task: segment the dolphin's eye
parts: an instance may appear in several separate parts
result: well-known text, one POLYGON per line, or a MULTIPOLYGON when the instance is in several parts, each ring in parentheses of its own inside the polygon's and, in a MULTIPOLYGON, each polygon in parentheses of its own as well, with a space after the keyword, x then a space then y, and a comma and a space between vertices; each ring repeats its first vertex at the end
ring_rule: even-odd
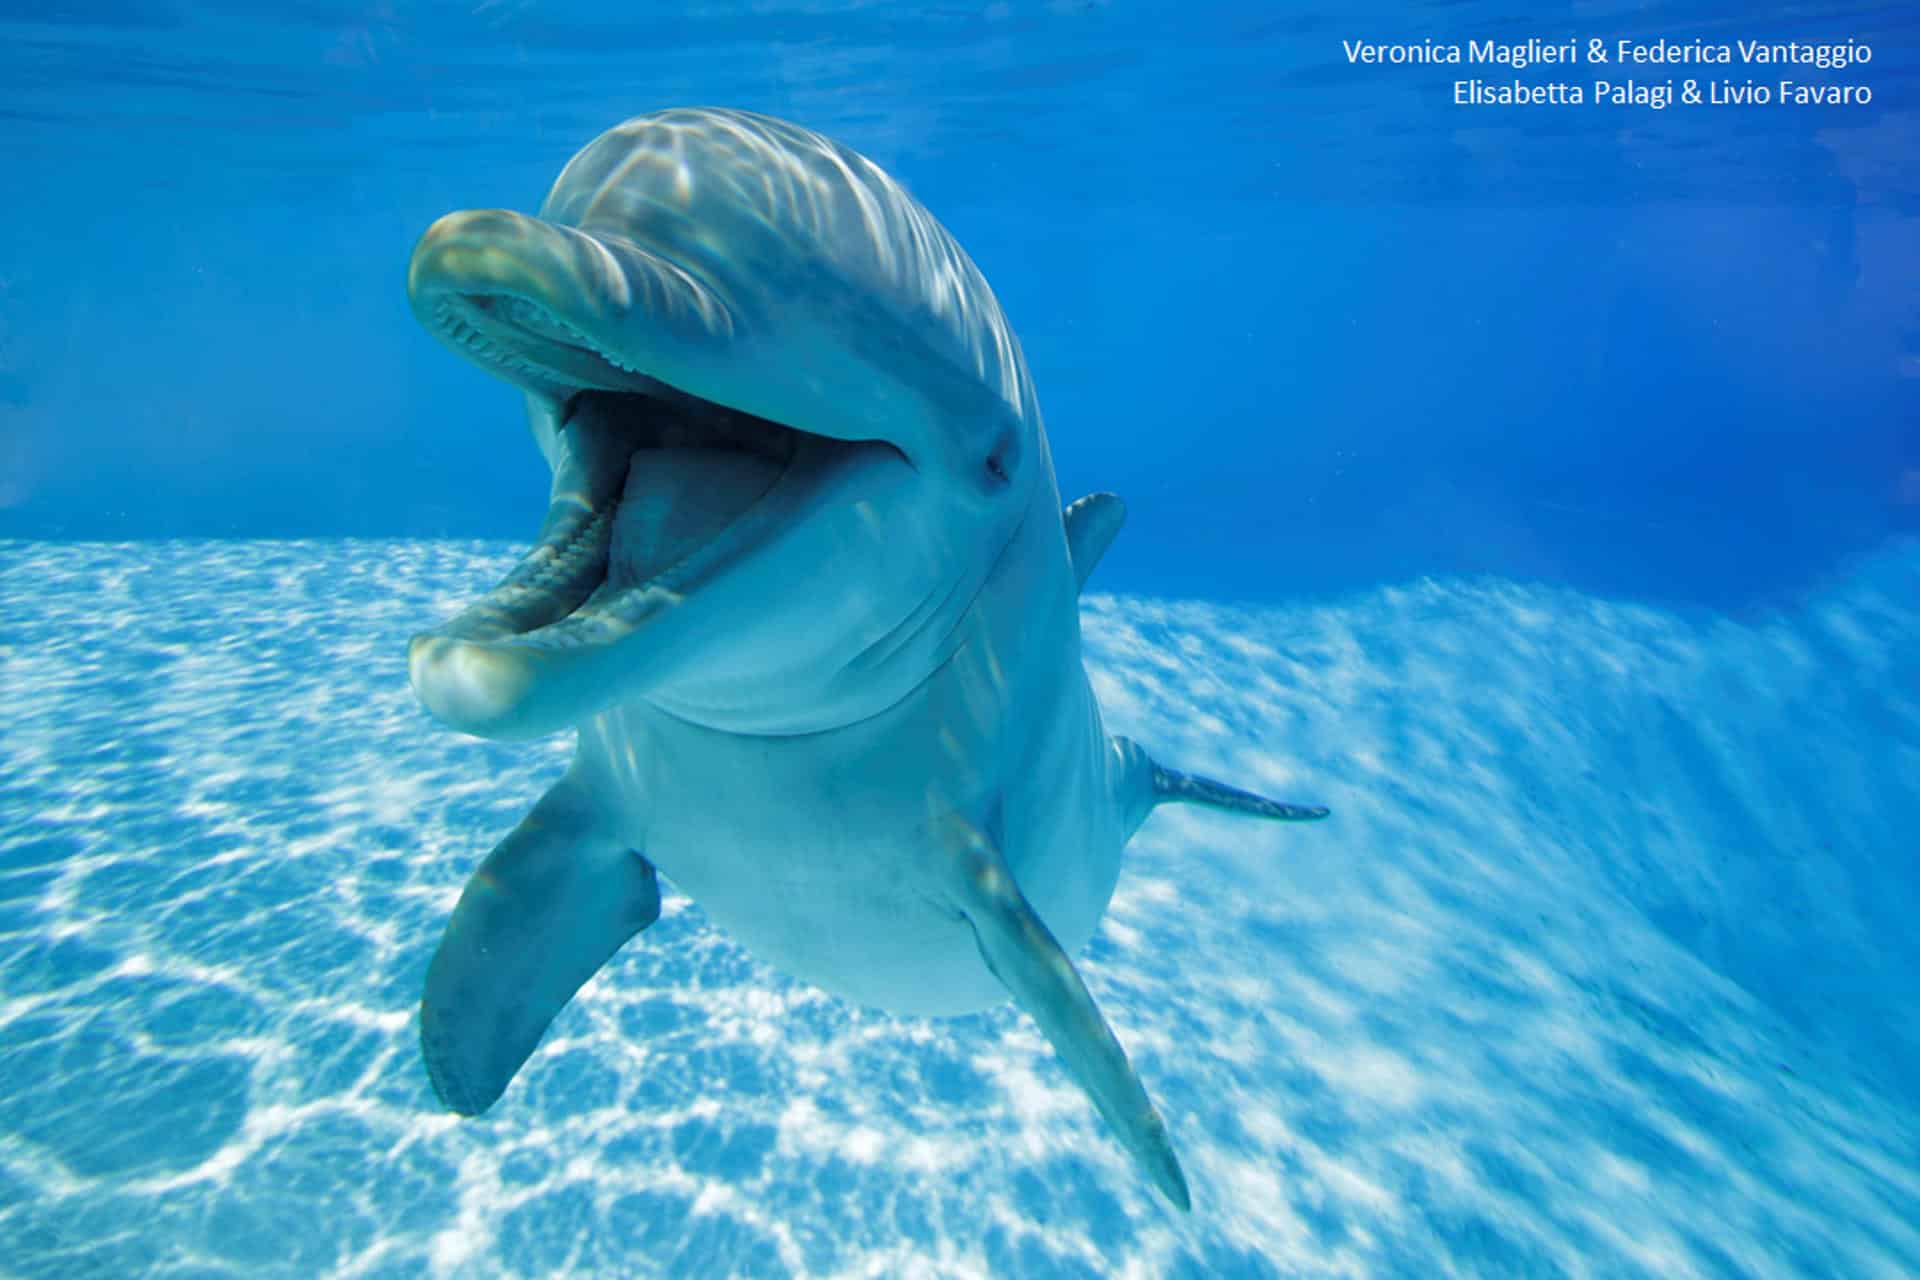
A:
POLYGON ((1019 437, 1012 429, 1003 429, 986 459, 985 467, 991 483, 996 487, 1010 484, 1011 473, 1018 463, 1019 437))

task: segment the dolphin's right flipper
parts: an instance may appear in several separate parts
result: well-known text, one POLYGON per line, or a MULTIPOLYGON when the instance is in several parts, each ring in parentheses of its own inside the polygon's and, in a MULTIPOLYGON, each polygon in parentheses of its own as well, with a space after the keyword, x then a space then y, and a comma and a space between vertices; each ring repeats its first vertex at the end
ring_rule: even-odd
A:
POLYGON ((1165 1126, 1073 964, 1020 891, 997 845, 984 833, 956 817, 950 826, 948 843, 956 861, 955 894, 986 965, 1038 1026, 1117 1136, 1165 1197, 1184 1212, 1191 1209, 1190 1193, 1165 1126))
POLYGON ((564 780, 544 796, 522 822, 490 853, 464 889, 428 971, 421 1011, 423 1057, 436 1094, 449 1109, 476 1116, 494 1103, 538 1044, 549 1023, 577 991, 626 941, 658 919, 660 898, 653 866, 602 831, 582 798, 564 780))

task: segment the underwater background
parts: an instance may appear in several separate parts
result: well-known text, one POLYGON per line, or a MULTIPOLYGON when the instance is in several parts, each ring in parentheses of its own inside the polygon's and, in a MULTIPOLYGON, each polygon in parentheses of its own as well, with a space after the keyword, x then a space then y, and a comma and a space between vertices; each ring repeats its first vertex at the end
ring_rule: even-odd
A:
POLYGON ((1910 5, 1373 5, 1309 11, 1250 4, 468 3, 43 3, 0 6, 0 801, 0 1276, 1902 1276, 1920 1274, 1920 269, 1920 18, 1910 5), (891 1017, 842 1002, 761 965, 681 896, 567 1008, 502 1104, 477 1123, 443 1113, 418 1062, 416 1005, 430 951, 472 866, 564 768, 569 742, 477 743, 435 725, 408 690, 405 643, 504 572, 540 522, 548 480, 514 391, 438 346, 408 311, 404 267, 419 232, 453 208, 535 208, 570 154, 627 115, 683 103, 744 106, 816 128, 879 161, 941 219, 982 268, 1026 347, 1065 497, 1112 489, 1132 514, 1082 601, 1088 663, 1108 724, 1174 763, 1335 811, 1308 829, 1162 810, 1129 845, 1115 901, 1080 967, 1167 1119, 1195 1192, 1190 1218, 1158 1203, 1029 1021, 1010 1008, 942 1022, 891 1017), (1864 41, 1871 63, 1802 78, 1872 85, 1870 106, 1689 109, 1456 107, 1452 67, 1351 65, 1341 42, 1525 38, 1864 41))

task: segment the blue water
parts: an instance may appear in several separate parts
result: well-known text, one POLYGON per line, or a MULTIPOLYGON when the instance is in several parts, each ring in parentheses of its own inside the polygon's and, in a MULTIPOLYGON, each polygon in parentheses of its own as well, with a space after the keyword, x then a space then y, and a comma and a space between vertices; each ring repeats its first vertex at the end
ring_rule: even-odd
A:
POLYGON ((720 6, 54 3, 0 9, 0 136, 13 180, 0 225, 0 1275, 1659 1275, 1899 1276, 1920 1270, 1920 362, 1920 64, 1911 6, 1410 7, 1305 14, 1241 5, 720 6), (416 1004, 430 950, 474 861, 564 767, 568 743, 477 744, 435 726, 408 691, 404 644, 504 569, 539 522, 547 480, 511 392, 419 331, 403 292, 408 250, 433 217, 459 207, 533 208, 572 151, 623 116, 676 103, 727 103, 797 119, 879 160, 940 217, 980 263, 1027 348, 1064 491, 1117 490, 1133 513, 1083 603, 1089 661, 1110 725, 1180 765, 1334 808, 1329 823, 1281 830, 1162 810, 1131 845, 1114 905, 1080 966, 1167 1118, 1195 1191, 1191 1218, 1157 1203, 1029 1022, 1010 1009, 943 1022, 888 1017, 839 1002, 760 965, 682 896, 569 1007, 503 1104, 478 1123, 443 1114, 418 1064, 416 1004), (1340 40, 1573 35, 1868 40, 1872 107, 1711 113, 1452 108, 1446 69, 1349 67, 1340 40))

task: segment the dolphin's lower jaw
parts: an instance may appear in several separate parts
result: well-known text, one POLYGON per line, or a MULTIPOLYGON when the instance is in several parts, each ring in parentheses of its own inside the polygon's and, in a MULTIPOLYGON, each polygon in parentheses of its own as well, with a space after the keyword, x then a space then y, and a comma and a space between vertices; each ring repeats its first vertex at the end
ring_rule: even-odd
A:
POLYGON ((488 738, 529 738, 571 727, 619 701, 640 695, 668 673, 673 654, 684 650, 686 630, 699 625, 694 598, 703 585, 753 549, 779 525, 815 474, 851 445, 812 440, 803 467, 793 467, 801 433, 709 406, 628 393, 582 392, 571 399, 552 505, 533 546, 496 586, 450 621, 412 640, 408 671, 417 696, 433 715, 457 730, 488 738))

